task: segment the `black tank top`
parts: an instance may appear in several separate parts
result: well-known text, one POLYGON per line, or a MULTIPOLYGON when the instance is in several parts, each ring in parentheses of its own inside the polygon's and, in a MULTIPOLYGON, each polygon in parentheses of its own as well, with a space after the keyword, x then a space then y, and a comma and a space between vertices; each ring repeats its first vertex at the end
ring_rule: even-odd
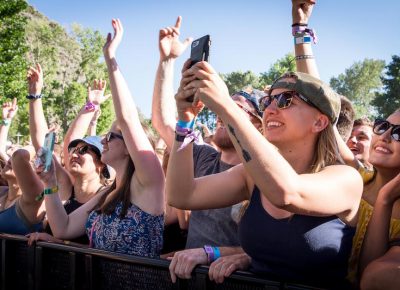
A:
POLYGON ((345 279, 347 274, 348 260, 350 255, 355 228, 345 224, 336 216, 323 217, 300 215, 296 214, 288 218, 276 219, 269 215, 262 205, 259 188, 255 187, 249 206, 241 220, 239 227, 239 239, 244 250, 252 259, 250 271, 276 279, 298 282, 332 288, 347 288, 348 283, 345 279))

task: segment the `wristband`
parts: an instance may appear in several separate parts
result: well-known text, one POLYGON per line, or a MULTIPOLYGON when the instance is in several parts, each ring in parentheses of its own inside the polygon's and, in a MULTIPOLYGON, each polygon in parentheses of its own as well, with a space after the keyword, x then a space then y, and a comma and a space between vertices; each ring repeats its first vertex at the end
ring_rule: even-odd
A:
POLYGON ((30 94, 25 97, 29 100, 35 99, 39 99, 43 97, 42 96, 41 94, 36 95, 32 95, 30 94))
POLYGON ((220 251, 218 247, 213 247, 214 255, 214 261, 221 257, 220 251))
POLYGON ((89 101, 85 104, 85 107, 84 107, 86 111, 94 111, 96 110, 98 106, 95 104, 89 101))
POLYGON ((192 121, 186 122, 187 121, 178 120, 177 125, 178 126, 182 128, 185 128, 193 130, 194 129, 195 119, 195 118, 191 120, 192 121))
POLYGON ((294 38, 294 43, 295 45, 302 44, 310 44, 311 42, 311 36, 307 35, 303 35, 305 36, 295 37, 294 38))
POLYGON ((294 58, 297 60, 312 59, 315 57, 312 55, 299 55, 294 58))
POLYGON ((0 122, 0 124, 6 126, 10 125, 11 121, 10 119, 2 119, 0 122))
POLYGON ((213 247, 212 247, 209 245, 204 245, 203 248, 207 256, 208 265, 209 264, 211 264, 214 260, 214 252, 213 247))
POLYGON ((306 23, 294 23, 290 26, 294 27, 297 26, 301 26, 306 27, 309 25, 306 23))
POLYGON ((38 195, 35 199, 37 201, 41 201, 43 199, 44 195, 48 195, 58 192, 59 188, 58 189, 58 185, 55 186, 51 188, 47 188, 43 190, 43 192, 38 195))

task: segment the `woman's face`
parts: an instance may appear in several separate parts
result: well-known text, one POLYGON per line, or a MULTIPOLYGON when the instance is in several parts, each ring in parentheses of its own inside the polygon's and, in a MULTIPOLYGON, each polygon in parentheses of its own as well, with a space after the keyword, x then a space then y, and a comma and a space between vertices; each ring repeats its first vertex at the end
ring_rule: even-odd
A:
POLYGON ((72 147, 69 151, 69 170, 72 175, 78 175, 80 174, 85 175, 94 172, 100 173, 99 169, 103 167, 102 166, 98 156, 93 150, 91 146, 84 142, 79 142, 76 147, 72 147))
POLYGON ((111 167, 115 167, 112 165, 118 164, 121 160, 126 158, 129 154, 125 145, 122 134, 116 124, 114 123, 111 128, 108 134, 103 138, 101 142, 103 145, 103 149, 101 161, 106 164, 110 165, 111 167))
MULTIPOLYGON (((305 140, 304 138, 310 137, 315 130, 313 126, 321 114, 317 109, 309 105, 303 101, 294 94, 290 103, 290 105, 285 108, 279 108, 276 100, 274 99, 269 106, 265 108, 263 116, 264 134, 268 141, 269 141, 277 146, 289 142, 305 140)), ((271 96, 276 96, 285 92, 292 92, 287 89, 275 89, 271 92, 271 96)), ((290 78, 284 79, 285 81, 294 82, 294 80, 290 78)))
MULTIPOLYGON (((400 142, 395 140, 391 137, 391 133, 392 127, 391 127, 381 135, 373 134, 371 143, 370 152, 369 162, 377 168, 382 168, 400 170, 400 142)), ((387 121, 394 125, 400 125, 400 112, 396 112, 391 115, 387 118, 387 121)))

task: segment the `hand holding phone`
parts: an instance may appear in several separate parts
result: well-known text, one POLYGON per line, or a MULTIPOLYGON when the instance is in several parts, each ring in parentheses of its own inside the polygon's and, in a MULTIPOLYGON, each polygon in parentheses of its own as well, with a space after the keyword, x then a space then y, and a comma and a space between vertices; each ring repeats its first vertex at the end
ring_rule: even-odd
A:
MULTIPOLYGON (((203 61, 209 62, 209 53, 211 42, 210 35, 206 35, 202 37, 193 41, 191 45, 191 53, 190 57, 191 61, 191 66, 198 62, 203 61)), ((193 102, 193 96, 191 96, 186 99, 189 102, 193 102)))

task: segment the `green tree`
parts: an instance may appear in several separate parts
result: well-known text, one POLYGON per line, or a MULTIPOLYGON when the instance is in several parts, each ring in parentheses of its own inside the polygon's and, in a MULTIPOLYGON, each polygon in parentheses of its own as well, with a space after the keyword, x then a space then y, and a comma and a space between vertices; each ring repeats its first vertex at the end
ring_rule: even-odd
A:
MULTIPOLYGON (((0 2, 0 96, 5 97, 4 102, 16 96, 19 100, 20 111, 23 111, 24 105, 23 101, 26 93, 26 60, 25 56, 27 49, 25 42, 25 28, 27 20, 22 12, 28 6, 25 0, 9 0, 0 2)), ((24 117, 18 113, 15 118, 8 134, 14 137, 19 130, 18 125, 24 121, 24 117)), ((26 134, 26 130, 20 132, 26 134)))
POLYGON ((336 78, 331 78, 330 83, 331 87, 341 94, 347 97, 352 101, 357 117, 374 115, 374 109, 372 106, 372 101, 375 97, 378 91, 381 89, 382 85, 381 77, 386 63, 382 60, 365 59, 364 61, 355 63, 336 78))
POLYGON ((380 117, 386 117, 393 113, 395 110, 400 108, 400 56, 394 55, 391 62, 386 66, 386 73, 385 77, 382 77, 382 81, 384 88, 384 92, 378 94, 376 98, 374 99, 372 104, 377 108, 379 118, 380 117))
POLYGON ((287 53, 284 57, 279 59, 274 63, 271 66, 267 72, 262 72, 259 78, 259 86, 260 88, 264 88, 269 85, 270 85, 279 77, 285 73, 291 71, 296 71, 295 56, 291 53, 287 53))
POLYGON ((239 71, 235 72, 233 72, 226 74, 221 74, 222 79, 223 79, 227 86, 230 93, 230 94, 234 94, 234 93, 244 89, 247 88, 258 88, 259 86, 259 78, 257 75, 250 71, 243 72, 239 71))

